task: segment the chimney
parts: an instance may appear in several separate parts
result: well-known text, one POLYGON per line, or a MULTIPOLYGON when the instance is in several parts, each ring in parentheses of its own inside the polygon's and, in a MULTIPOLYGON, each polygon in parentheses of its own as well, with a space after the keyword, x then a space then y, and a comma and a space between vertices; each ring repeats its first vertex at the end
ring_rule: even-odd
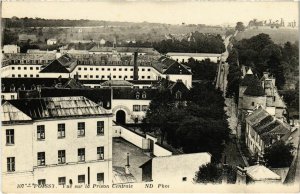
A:
POLYGON ((130 174, 130 170, 129 157, 129 153, 127 153, 127 164, 125 166, 125 173, 126 175, 130 174))
POLYGON ((138 53, 136 50, 134 53, 134 61, 133 76, 133 80, 138 80, 138 66, 137 61, 138 53))
POLYGON ((238 166, 237 167, 237 175, 236 184, 246 184, 246 176, 247 178, 246 172, 248 172, 244 169, 238 166))

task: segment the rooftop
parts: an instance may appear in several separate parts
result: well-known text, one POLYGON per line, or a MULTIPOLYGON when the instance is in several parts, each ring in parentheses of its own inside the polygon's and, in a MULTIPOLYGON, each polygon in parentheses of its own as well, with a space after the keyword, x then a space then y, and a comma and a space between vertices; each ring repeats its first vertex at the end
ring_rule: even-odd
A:
POLYGON ((247 174, 252 180, 257 181, 274 180, 279 180, 281 179, 280 176, 275 173, 266 167, 262 165, 255 165, 253 166, 245 167, 245 170, 247 170, 247 174))
POLYGON ((198 57, 221 57, 222 55, 223 54, 213 53, 187 53, 173 52, 169 52, 165 55, 172 56, 183 56, 198 57))

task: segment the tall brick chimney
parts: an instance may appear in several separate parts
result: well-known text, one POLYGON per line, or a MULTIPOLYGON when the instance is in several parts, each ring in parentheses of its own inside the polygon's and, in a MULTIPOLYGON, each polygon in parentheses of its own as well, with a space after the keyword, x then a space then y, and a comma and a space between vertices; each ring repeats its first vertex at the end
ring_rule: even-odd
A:
POLYGON ((133 80, 138 80, 138 66, 137 61, 138 53, 136 50, 134 53, 134 61, 133 76, 133 80))

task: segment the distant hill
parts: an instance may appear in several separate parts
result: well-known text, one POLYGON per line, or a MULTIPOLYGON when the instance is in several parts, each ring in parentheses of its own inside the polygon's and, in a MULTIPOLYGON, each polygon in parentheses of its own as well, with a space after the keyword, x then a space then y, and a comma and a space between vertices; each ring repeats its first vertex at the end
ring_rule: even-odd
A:
POLYGON ((269 34, 272 40, 277 44, 283 44, 289 41, 290 42, 294 43, 295 41, 299 41, 299 33, 298 29, 279 28, 278 29, 264 28, 260 28, 256 29, 247 29, 244 31, 243 32, 239 32, 236 37, 237 40, 246 39, 248 39, 261 33, 269 34))

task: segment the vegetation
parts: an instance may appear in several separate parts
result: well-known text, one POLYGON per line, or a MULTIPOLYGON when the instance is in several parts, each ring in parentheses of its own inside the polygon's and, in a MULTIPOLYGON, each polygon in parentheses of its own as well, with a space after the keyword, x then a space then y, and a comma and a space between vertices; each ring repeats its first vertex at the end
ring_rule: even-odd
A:
POLYGON ((222 183, 223 174, 225 176, 227 176, 227 183, 231 184, 235 184, 236 180, 236 170, 231 166, 223 166, 212 163, 208 163, 208 164, 200 166, 198 171, 196 173, 195 181, 198 183, 206 183, 204 184, 211 183, 222 183))
POLYGON ((288 42, 282 46, 275 44, 271 39, 269 35, 265 34, 260 34, 249 39, 245 39, 235 42, 227 60, 230 65, 230 71, 229 69, 228 79, 227 96, 238 96, 238 89, 240 78, 241 73, 239 68, 238 63, 252 68, 253 72, 261 76, 266 71, 271 73, 276 79, 276 86, 280 89, 284 88, 286 82, 286 78, 289 78, 290 74, 295 75, 298 70, 298 66, 299 60, 298 51, 299 49, 297 43, 291 44, 293 43, 288 42))
POLYGON ((186 106, 176 106, 176 101, 170 93, 168 89, 163 89, 158 95, 158 96, 151 101, 149 109, 146 114, 146 121, 151 125, 153 129, 161 132, 161 143, 165 140, 171 145, 176 148, 181 148, 186 153, 208 152, 212 154, 214 160, 218 161, 221 157, 224 148, 224 144, 229 138, 229 132, 228 125, 223 107, 224 107, 224 99, 221 92, 216 90, 212 84, 198 84, 191 89, 188 95, 186 106))
POLYGON ((195 53, 222 53, 225 51, 225 47, 223 43, 222 37, 218 34, 219 35, 208 34, 204 34, 197 31, 196 32, 190 34, 189 41, 188 39, 176 40, 170 39, 166 40, 162 40, 161 42, 154 43, 153 46, 159 52, 164 54, 170 52, 174 52, 195 53))
POLYGON ((237 22, 235 29, 236 30, 240 32, 245 30, 245 26, 244 26, 243 22, 237 22))
POLYGON ((198 61, 192 58, 191 58, 187 61, 189 62, 184 63, 184 64, 192 69, 193 76, 193 80, 203 80, 214 81, 216 75, 218 64, 210 61, 209 59, 198 61))
POLYGON ((265 150, 265 152, 264 157, 266 161, 267 166, 274 168, 288 167, 290 166, 293 159, 293 155, 292 153, 295 148, 294 147, 291 143, 285 144, 285 142, 283 141, 279 141, 268 147, 265 150))

